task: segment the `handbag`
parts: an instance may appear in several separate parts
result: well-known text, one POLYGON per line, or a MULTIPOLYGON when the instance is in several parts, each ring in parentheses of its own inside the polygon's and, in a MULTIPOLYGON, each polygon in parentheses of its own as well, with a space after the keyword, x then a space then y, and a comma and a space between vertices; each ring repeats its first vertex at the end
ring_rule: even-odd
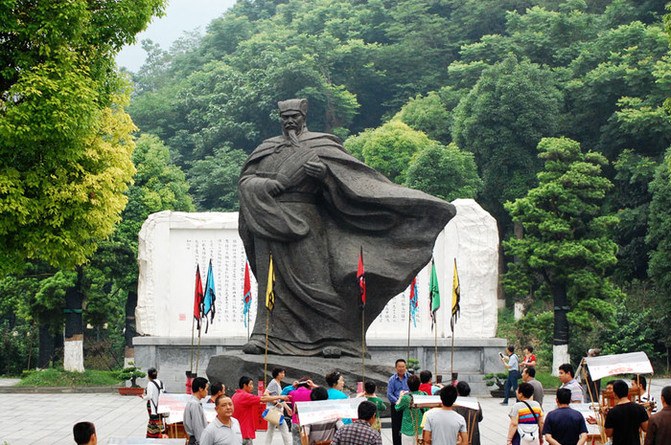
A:
POLYGON ((539 439, 539 421, 537 416, 533 409, 526 401, 522 401, 530 410, 537 424, 518 424, 518 428, 517 431, 520 437, 520 441, 533 441, 539 439))
POLYGON ((266 421, 271 424, 277 426, 281 425, 284 420, 284 417, 279 409, 273 408, 268 408, 263 412, 262 417, 266 421))

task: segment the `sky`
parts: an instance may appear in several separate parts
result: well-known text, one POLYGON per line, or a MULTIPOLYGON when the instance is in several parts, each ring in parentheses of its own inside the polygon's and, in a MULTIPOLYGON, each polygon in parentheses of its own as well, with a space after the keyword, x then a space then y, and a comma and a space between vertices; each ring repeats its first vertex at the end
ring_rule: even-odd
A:
POLYGON ((205 33, 206 27, 212 19, 220 16, 235 3, 235 0, 169 0, 164 16, 160 18, 154 18, 145 31, 136 36, 136 44, 124 47, 116 57, 117 63, 133 72, 137 72, 144 62, 146 55, 140 44, 143 39, 150 39, 161 46, 163 50, 168 50, 173 42, 186 31, 198 30, 201 35, 205 33))

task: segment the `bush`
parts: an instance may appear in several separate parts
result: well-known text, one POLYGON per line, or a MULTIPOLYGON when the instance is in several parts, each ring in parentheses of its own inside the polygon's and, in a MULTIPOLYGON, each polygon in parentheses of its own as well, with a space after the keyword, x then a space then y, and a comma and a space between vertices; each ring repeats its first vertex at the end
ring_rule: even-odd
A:
POLYGON ((51 369, 26 371, 22 372, 21 381, 17 386, 61 387, 112 386, 118 384, 117 372, 111 371, 88 370, 82 373, 65 371, 62 369, 49 368, 51 369))

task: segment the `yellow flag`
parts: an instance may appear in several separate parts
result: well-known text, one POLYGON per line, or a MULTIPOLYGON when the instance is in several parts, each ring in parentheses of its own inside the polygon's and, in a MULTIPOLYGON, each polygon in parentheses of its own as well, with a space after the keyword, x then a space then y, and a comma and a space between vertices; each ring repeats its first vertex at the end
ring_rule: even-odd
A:
POLYGON ((460 294, 459 279, 457 269, 456 257, 454 260, 453 285, 452 301, 451 312, 451 330, 454 331, 454 326, 456 323, 460 310, 459 301, 460 303, 460 294))
POLYGON ((274 287, 275 277, 273 265, 272 254, 270 254, 268 277, 266 292, 266 306, 270 312, 273 310, 275 297, 274 291, 274 287))

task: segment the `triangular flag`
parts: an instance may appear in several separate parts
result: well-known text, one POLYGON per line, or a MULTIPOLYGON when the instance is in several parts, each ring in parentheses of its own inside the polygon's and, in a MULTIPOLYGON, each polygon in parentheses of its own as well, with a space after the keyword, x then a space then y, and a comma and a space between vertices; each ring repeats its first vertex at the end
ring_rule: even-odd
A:
POLYGON ((359 260, 357 272, 357 281, 359 286, 359 290, 361 302, 361 309, 363 310, 365 306, 366 300, 366 288, 364 267, 363 260, 362 247, 361 247, 359 260))
POLYGON ((433 259, 432 262, 431 274, 430 283, 430 304, 431 310, 432 330, 436 322, 436 313, 440 306, 440 296, 438 282, 435 265, 435 261, 433 259))
POLYGON ((270 255, 269 264, 268 279, 266 291, 266 306, 270 312, 273 310, 275 299, 274 288, 275 276, 273 264, 272 253, 270 255))
POLYGON ((415 277, 410 285, 410 299, 409 303, 410 309, 410 313, 413 323, 414 327, 416 327, 416 315, 418 308, 418 298, 417 281, 415 277))
POLYGON ((207 315, 210 314, 210 318, 206 325, 206 333, 209 328, 209 324, 213 323, 215 312, 215 304, 216 296, 212 263, 212 261, 210 260, 208 272, 205 289, 205 293, 203 307, 203 315, 207 321, 208 319, 207 315))
POLYGON ((201 275, 199 269, 199 265, 197 265, 195 281, 194 306, 193 312, 193 316, 197 325, 197 329, 200 330, 200 320, 202 316, 203 304, 203 289, 201 275))
POLYGON ((460 312, 460 308, 459 304, 460 300, 460 290, 456 259, 455 257, 454 261, 453 284, 452 300, 451 315, 451 329, 454 333, 454 327, 459 316, 460 312))
POLYGON ((244 283, 244 295, 243 299, 244 303, 243 310, 243 314, 244 326, 247 327, 247 316, 250 310, 252 297, 251 290, 251 284, 250 279, 248 262, 246 260, 245 264, 244 283))

